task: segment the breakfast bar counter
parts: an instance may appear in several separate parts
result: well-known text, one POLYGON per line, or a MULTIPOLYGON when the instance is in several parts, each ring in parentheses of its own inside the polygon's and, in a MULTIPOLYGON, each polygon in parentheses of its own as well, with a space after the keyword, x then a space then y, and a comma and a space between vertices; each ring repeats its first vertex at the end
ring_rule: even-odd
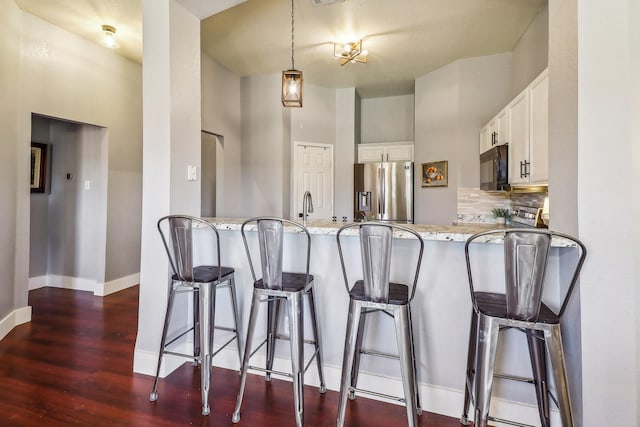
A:
MULTIPOLYGON (((425 248, 412 310, 418 373, 423 410, 459 417, 462 407, 471 308, 463 243, 473 234, 497 228, 496 224, 428 225, 406 224, 424 238, 425 248)), ((315 278, 314 291, 318 308, 318 317, 327 389, 339 390, 349 297, 345 289, 335 235, 344 222, 309 221, 306 225, 311 235, 311 253, 310 272, 315 278)), ((252 280, 240 231, 244 219, 230 218, 205 218, 220 230, 222 264, 236 268, 236 285, 241 316, 241 329, 246 333, 251 296, 252 280)), ((528 384, 497 382, 494 388, 492 411, 499 417, 517 409, 520 419, 535 424, 538 418, 534 389, 528 384)), ((399 363, 363 355, 359 383, 363 388, 376 389, 402 397, 399 363)), ((529 357, 525 336, 514 331, 505 331, 498 352, 499 363, 510 374, 530 377, 529 357)), ((368 347, 379 351, 397 353, 394 324, 384 318, 374 318, 366 324, 365 338, 368 347)), ((416 268, 408 265, 405 255, 413 242, 398 232, 392 263, 401 266, 391 271, 393 281, 406 281, 416 268)), ((285 248, 295 248, 284 254, 284 270, 303 269, 304 239, 298 233, 288 233, 285 227, 285 248)), ((480 268, 484 276, 499 283, 504 280, 504 272, 491 261, 500 258, 502 245, 483 244, 480 268)), ((547 270, 548 280, 559 280, 563 272, 559 262, 567 242, 554 241, 547 270)), ((355 239, 346 234, 343 238, 343 249, 349 256, 347 262, 358 263, 360 258, 355 239)), ((213 362, 216 366, 238 369, 237 354, 223 351, 213 362)), ((276 369, 290 370, 288 349, 283 346, 276 348, 276 369)), ((306 384, 319 385, 315 369, 309 369, 305 378, 306 384)), ((218 307, 220 319, 230 318, 226 307, 218 307)), ((285 332, 286 322, 281 322, 281 331, 285 332)), ((249 231, 248 238, 255 238, 255 234, 249 231)), ((312 331, 305 329, 306 337, 312 331)))

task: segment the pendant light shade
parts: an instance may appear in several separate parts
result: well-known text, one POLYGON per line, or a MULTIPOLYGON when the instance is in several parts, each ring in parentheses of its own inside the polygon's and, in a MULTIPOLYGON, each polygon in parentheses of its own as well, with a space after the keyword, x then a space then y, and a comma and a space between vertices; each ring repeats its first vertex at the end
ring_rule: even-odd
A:
POLYGON ((291 68, 282 72, 282 93, 281 100, 284 107, 302 107, 303 95, 303 76, 301 71, 295 69, 294 56, 294 0, 291 0, 291 68))
POLYGON ((294 69, 289 70, 282 71, 282 104, 286 107, 302 107, 303 91, 303 77, 302 72, 294 69))

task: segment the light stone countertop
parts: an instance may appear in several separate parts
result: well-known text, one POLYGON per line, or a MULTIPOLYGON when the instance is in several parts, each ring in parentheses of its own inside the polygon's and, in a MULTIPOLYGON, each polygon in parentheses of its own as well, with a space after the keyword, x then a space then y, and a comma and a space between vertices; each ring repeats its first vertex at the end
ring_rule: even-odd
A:
MULTIPOLYGON (((469 223, 463 223, 456 225, 433 225, 411 224, 398 224, 415 231, 426 241, 437 241, 466 242, 467 239, 474 234, 495 229, 503 229, 506 227, 493 224, 469 223)), ((319 221, 308 221, 306 226, 310 234, 315 235, 335 235, 340 228, 344 225, 353 223, 345 222, 319 221)), ((226 218, 208 217, 203 219, 213 224, 218 230, 234 230, 239 231, 246 218, 226 218)), ((564 239, 554 238, 551 246, 558 247, 573 247, 576 245, 564 239)), ((412 236, 400 231, 394 233, 394 237, 399 238, 409 238, 412 236)), ((348 230, 343 235, 355 234, 356 230, 348 230)), ((291 227, 289 231, 296 232, 291 227)), ((254 228, 247 228, 250 230, 254 228)))

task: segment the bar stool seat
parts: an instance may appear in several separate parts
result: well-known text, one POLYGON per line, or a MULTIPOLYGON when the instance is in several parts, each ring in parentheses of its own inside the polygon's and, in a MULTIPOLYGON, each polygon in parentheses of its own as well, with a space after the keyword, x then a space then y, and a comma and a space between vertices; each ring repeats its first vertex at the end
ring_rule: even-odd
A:
POLYGON ((272 374, 281 375, 291 378, 293 382, 293 396, 296 425, 300 427, 304 425, 304 400, 303 389, 305 372, 315 358, 320 382, 319 393, 326 393, 326 387, 322 367, 322 358, 314 294, 313 292, 314 276, 309 273, 311 238, 309 232, 303 225, 281 218, 263 216, 250 219, 244 222, 240 228, 253 280, 253 290, 245 348, 241 366, 241 379, 235 408, 232 417, 232 423, 240 423, 240 413, 248 369, 265 372, 265 379, 270 382, 272 374), (306 264, 304 272, 283 272, 284 246, 284 225, 292 228, 303 237, 305 252, 301 252, 306 264), (276 342, 277 338, 289 340, 291 359, 291 373, 277 371, 273 369, 276 342), (253 349, 253 343, 260 303, 267 303, 267 337, 253 349), (305 340, 303 332, 304 309, 303 296, 308 298, 313 340, 305 340), (254 225, 257 232, 257 244, 260 254, 258 263, 253 261, 247 231, 254 225), (288 319, 289 336, 279 334, 277 330, 278 320, 284 302, 288 319), (250 364, 251 356, 266 343, 266 364, 264 368, 250 364), (304 358, 304 344, 311 344, 315 350, 306 365, 304 358), (254 265, 261 267, 257 275, 254 265))
MULTIPOLYGON (((475 298, 479 310, 489 316, 508 319, 507 296, 503 294, 488 292, 475 292, 475 298)), ((542 301, 539 312, 536 322, 539 323, 556 324, 560 323, 560 317, 555 313, 542 301)))
MULTIPOLYGON (((490 421, 521 426, 527 426, 521 422, 497 418, 489 414, 491 396, 494 377, 504 379, 529 382, 535 386, 540 422, 543 427, 550 427, 550 397, 558 406, 563 427, 573 427, 573 422, 561 333, 561 320, 575 286, 586 255, 586 248, 580 241, 568 235, 548 230, 534 229, 501 229, 476 234, 470 237, 464 245, 469 287, 473 308, 471 319, 463 409, 460 422, 464 425, 472 424, 468 416, 471 403, 474 403, 474 427, 486 427, 490 421), (529 379, 511 375, 495 373, 497 347, 500 330, 513 329, 526 333, 533 378, 529 379), (559 283, 558 295, 562 289, 566 289, 556 311, 551 304, 543 301, 546 269, 553 238, 565 239, 578 249, 570 276, 560 275, 564 277, 571 277, 569 284, 559 283), (487 284, 474 279, 474 260, 477 253, 471 250, 495 243, 503 245, 502 265, 496 260, 491 261, 504 269, 503 293, 485 289, 487 284), (547 356, 550 360, 557 397, 551 393, 547 376, 547 356)), ((568 258, 563 256, 563 265, 567 268, 572 268, 568 258)), ((481 263, 487 263, 483 257, 481 263)))
POLYGON ((406 406, 408 425, 412 427, 417 426, 417 416, 421 414, 419 391, 417 380, 417 374, 410 303, 415 294, 424 246, 423 239, 415 231, 395 224, 371 222, 344 225, 337 233, 337 243, 345 285, 349 298, 349 308, 346 332, 338 408, 337 427, 343 427, 345 422, 347 399, 354 400, 359 393, 368 394, 404 402, 406 406), (363 354, 399 360, 404 392, 403 398, 357 387, 360 359, 363 354), (389 354, 363 348, 365 320, 368 316, 381 313, 393 318, 395 327, 398 354, 389 354), (401 240, 413 242, 413 252, 402 260, 412 266, 415 261, 415 273, 403 271, 403 276, 409 276, 411 280, 410 284, 391 282, 390 279, 394 229, 410 237, 401 240), (359 242, 359 253, 351 255, 355 258, 347 263, 343 243, 342 232, 354 228, 358 228, 358 235, 353 237, 359 242), (361 259, 362 269, 358 272, 350 272, 354 275, 362 274, 363 279, 350 280, 347 265, 351 265, 351 270, 355 270, 353 265, 357 259, 361 259))
MULTIPOLYGON (((395 305, 404 305, 409 303, 409 288, 407 285, 395 283, 389 283, 389 287, 388 304, 395 305)), ((360 301, 367 301, 369 300, 365 291, 364 280, 357 280, 349 292, 350 298, 360 301)))
POLYGON ((158 220, 157 226, 169 259, 173 273, 169 285, 169 292, 164 320, 155 378, 150 395, 150 401, 156 401, 158 397, 158 382, 163 356, 168 355, 183 357, 193 360, 194 365, 200 365, 201 381, 202 415, 210 414, 209 396, 212 358, 234 341, 236 341, 239 361, 241 356, 241 344, 239 336, 239 325, 234 276, 235 268, 220 266, 220 238, 217 229, 210 223, 199 218, 185 215, 169 215, 158 220), (176 297, 180 293, 192 293, 193 313, 191 324, 185 329, 173 333, 173 337, 168 339, 169 328, 176 297), (216 311, 216 299, 217 289, 229 288, 233 326, 215 325, 216 311), (188 354, 172 350, 172 344, 189 334, 193 333, 193 353, 188 354), (214 330, 222 330, 232 335, 214 352, 214 330), (205 255, 200 247, 212 253, 205 255))
MULTIPOLYGON (((303 273, 298 273, 282 272, 282 291, 291 292, 297 292, 304 291, 307 286, 312 283, 314 279, 314 275, 308 275, 308 276, 303 273)), ((254 288, 257 289, 267 290, 270 289, 264 282, 262 278, 254 282, 254 288)))

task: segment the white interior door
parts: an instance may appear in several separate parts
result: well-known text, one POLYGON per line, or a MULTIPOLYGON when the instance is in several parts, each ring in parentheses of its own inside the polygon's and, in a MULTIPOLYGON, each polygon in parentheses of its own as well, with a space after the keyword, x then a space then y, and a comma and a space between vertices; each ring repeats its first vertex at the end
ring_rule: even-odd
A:
POLYGON ((333 146, 328 144, 316 144, 295 142, 294 181, 294 205, 295 209, 293 219, 298 219, 302 213, 304 191, 310 191, 312 197, 314 212, 309 214, 308 219, 313 220, 331 220, 333 213, 333 146))

